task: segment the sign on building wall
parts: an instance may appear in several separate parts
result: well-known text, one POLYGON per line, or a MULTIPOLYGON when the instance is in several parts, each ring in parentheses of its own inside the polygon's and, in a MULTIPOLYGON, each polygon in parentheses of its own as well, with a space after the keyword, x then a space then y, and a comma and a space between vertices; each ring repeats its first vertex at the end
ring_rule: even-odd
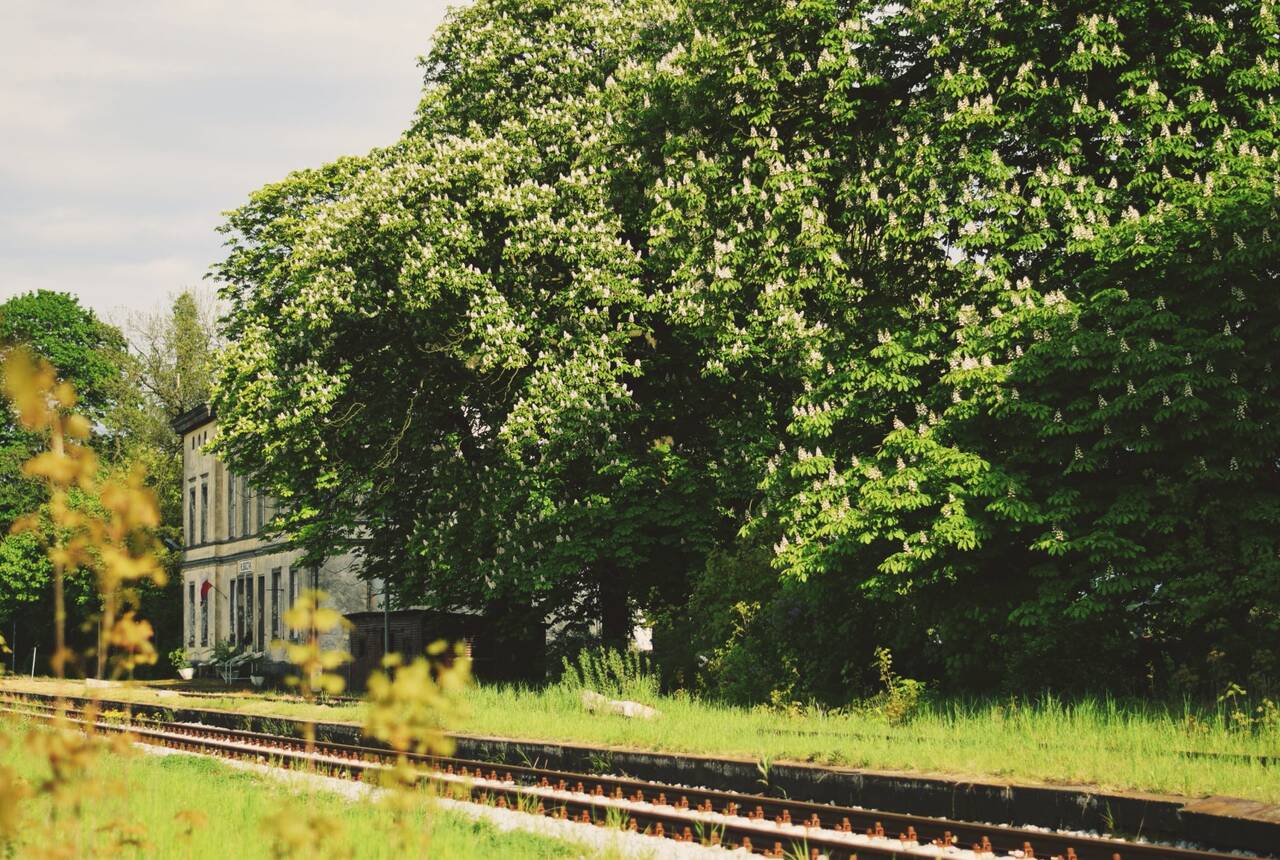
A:
POLYGON ((253 571, 253 562, 252 558, 247 560, 240 560, 238 570, 239 574, 251 574, 253 571))

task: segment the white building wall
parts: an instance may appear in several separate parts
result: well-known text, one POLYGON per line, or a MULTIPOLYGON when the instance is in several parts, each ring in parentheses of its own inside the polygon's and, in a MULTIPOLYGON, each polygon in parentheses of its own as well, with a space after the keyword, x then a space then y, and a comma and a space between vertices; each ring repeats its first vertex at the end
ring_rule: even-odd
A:
MULTIPOLYGON (((216 419, 198 411, 180 418, 174 424, 182 429, 184 466, 183 474, 184 546, 181 563, 184 642, 198 662, 210 659, 217 642, 233 641, 255 651, 266 651, 271 659, 284 660, 284 648, 271 645, 289 635, 283 617, 297 595, 314 586, 329 594, 328 603, 344 613, 378 608, 381 604, 368 584, 358 579, 358 564, 350 554, 328 559, 315 570, 299 565, 300 551, 286 549, 282 541, 265 537, 262 526, 275 513, 272 500, 252 490, 243 479, 231 474, 207 449, 217 434, 216 419)), ((322 636, 323 648, 348 651, 349 638, 344 630, 322 636)))

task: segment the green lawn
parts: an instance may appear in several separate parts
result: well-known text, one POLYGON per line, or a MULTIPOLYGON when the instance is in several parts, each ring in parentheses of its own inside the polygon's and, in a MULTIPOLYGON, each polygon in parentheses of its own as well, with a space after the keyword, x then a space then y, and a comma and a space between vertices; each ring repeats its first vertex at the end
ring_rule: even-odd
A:
MULTIPOLYGON (((643 749, 742 756, 754 759, 805 761, 884 770, 907 770, 965 777, 1041 783, 1091 785, 1101 789, 1144 791, 1190 796, 1220 794, 1280 803, 1280 768, 1247 760, 1187 758, 1180 751, 1201 751, 1241 755, 1276 755, 1280 750, 1280 728, 1273 719, 1242 730, 1226 710, 1089 700, 1065 704, 1048 698, 1031 702, 934 702, 907 725, 893 726, 873 715, 800 712, 791 714, 715 705, 684 696, 654 698, 663 716, 651 721, 588 714, 575 692, 555 687, 539 690, 505 686, 475 686, 466 693, 466 714, 453 721, 453 729, 468 733, 581 742, 643 749)), ((290 716, 313 715, 332 720, 361 721, 362 705, 322 707, 246 697, 237 699, 211 698, 202 703, 211 707, 290 716)), ((155 692, 135 691, 130 694, 151 699, 155 692)), ((201 707, 201 700, 183 699, 182 704, 201 707)))
MULTIPOLYGON (((120 752, 105 749, 92 758, 85 772, 83 814, 74 827, 64 818, 55 826, 56 840, 48 838, 51 803, 41 798, 23 800, 22 836, 9 854, 0 842, 0 857, 55 856, 56 841, 79 846, 67 856, 109 856, 222 860, 227 857, 266 858, 274 856, 380 858, 422 856, 420 851, 397 844, 391 814, 379 800, 350 801, 322 790, 303 791, 258 774, 230 767, 212 759, 182 755, 154 756, 132 750, 120 752), (283 811, 292 823, 320 820, 333 822, 333 831, 304 824, 287 832, 264 822, 283 811), (297 838, 294 853, 272 853, 272 835, 297 838), (122 836, 138 842, 121 848, 122 836)), ((526 860, 585 856, 583 847, 528 833, 503 833, 488 824, 433 808, 425 796, 414 799, 407 812, 406 833, 428 833, 425 856, 441 858, 498 857, 526 860)), ((0 718, 0 762, 33 786, 49 775, 47 760, 22 741, 27 727, 9 718, 0 718)), ((5 798, 5 773, 0 770, 0 798, 5 798)))

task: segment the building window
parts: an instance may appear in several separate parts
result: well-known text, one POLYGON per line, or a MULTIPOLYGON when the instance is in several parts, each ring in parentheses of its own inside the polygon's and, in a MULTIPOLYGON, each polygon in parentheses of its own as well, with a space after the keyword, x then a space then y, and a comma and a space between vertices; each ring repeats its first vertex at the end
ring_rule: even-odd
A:
POLYGON ((235 522, 236 512, 236 478, 228 473, 227 478, 228 497, 227 498, 227 531, 229 539, 236 536, 235 522))
POLYGON ((265 520, 266 500, 265 494, 259 492, 255 494, 256 496, 256 525, 257 533, 261 534, 263 532, 265 520))
POLYGON ((264 625, 266 612, 265 593, 265 576, 260 574, 257 578, 257 591, 259 611, 256 632, 256 637, 255 648, 261 649, 265 647, 264 625))
POLYGON ((241 527, 240 535, 247 536, 250 534, 249 525, 249 512, 250 494, 246 479, 240 478, 241 527))
POLYGON ((189 582, 187 598, 188 606, 188 631, 187 642, 188 646, 194 646, 195 642, 195 587, 194 582, 189 582))
POLYGON ((200 541, 202 544, 207 542, 208 537, 209 505, 208 482, 207 477, 203 477, 201 481, 200 492, 201 513, 200 516, 200 541))
POLYGON ((194 485, 189 489, 189 501, 187 541, 188 546, 195 546, 196 538, 196 491, 194 485))
POLYGON ((251 577, 246 577, 242 582, 244 591, 246 592, 246 621, 244 629, 242 633, 242 644, 251 644, 253 636, 254 616, 254 598, 251 577))
POLYGON ((208 647, 208 633, 209 611, 208 589, 204 589, 202 585, 200 630, 201 630, 200 643, 202 647, 208 647))
MULTIPOLYGON (((310 568, 310 588, 313 598, 317 595, 319 588, 319 566, 310 568)), ((316 633, 316 629, 314 623, 314 614, 313 616, 313 623, 308 633, 313 637, 316 633)))
POLYGON ((280 591, 281 581, 281 568, 277 568, 272 569, 271 578, 272 613, 271 628, 271 635, 273 640, 278 639, 280 634, 279 626, 280 624, 280 605, 281 595, 280 591))
POLYGON ((232 603, 237 605, 232 611, 232 625, 234 629, 231 634, 237 646, 243 644, 244 640, 244 591, 239 580, 232 580, 232 603))
MULTIPOLYGON (((289 607, 293 606, 297 598, 297 580, 296 569, 290 568, 288 574, 288 599, 289 607)), ((288 631, 289 639, 297 639, 297 632, 291 629, 288 631)))

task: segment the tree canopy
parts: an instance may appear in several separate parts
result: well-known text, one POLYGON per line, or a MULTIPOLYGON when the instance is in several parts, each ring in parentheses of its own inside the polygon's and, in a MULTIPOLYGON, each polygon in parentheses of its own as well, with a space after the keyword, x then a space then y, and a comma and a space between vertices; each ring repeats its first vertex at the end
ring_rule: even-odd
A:
POLYGON ((959 685, 1184 683, 1276 676, 1272 643, 1280 627, 1280 456, 1272 378, 1280 331, 1271 230, 1277 216, 1279 42, 1269 2, 972 3, 707 2, 483 0, 451 15, 425 61, 427 85, 412 128, 387 148, 293 175, 258 192, 227 221, 229 255, 220 267, 230 343, 214 395, 225 456, 289 504, 281 524, 315 555, 353 547, 406 598, 449 606, 513 606, 567 620, 600 619, 604 638, 619 641, 638 611, 661 623, 680 668, 768 666, 747 698, 783 692, 837 699, 866 675, 873 646, 890 644, 903 667, 959 685))
MULTIPOLYGON (((15 296, 0 304, 0 352, 7 354, 15 347, 25 347, 49 360, 60 380, 71 382, 78 391, 80 408, 89 417, 100 422, 110 406, 119 378, 119 360, 123 344, 119 331, 102 321, 70 294, 42 290, 15 296)), ((12 618, 20 609, 46 597, 52 569, 40 545, 29 533, 9 534, 14 521, 42 507, 48 499, 44 487, 23 474, 20 467, 39 449, 42 440, 22 427, 7 407, 0 419, 0 621, 12 618)))
MULTIPOLYGON (((179 541, 182 532, 181 485, 181 443, 168 424, 173 417, 208 398, 216 336, 211 304, 191 292, 179 293, 163 312, 136 315, 122 330, 102 321, 69 294, 42 291, 14 297, 0 306, 0 349, 23 345, 52 364, 59 378, 76 386, 79 408, 94 421, 89 443, 97 455, 102 481, 119 480, 140 465, 158 496, 162 515, 157 533, 179 541)), ((22 621, 18 636, 24 649, 34 641, 45 640, 40 653, 49 653, 48 627, 35 619, 47 614, 35 608, 51 600, 52 567, 38 539, 30 532, 9 533, 14 521, 32 513, 49 516, 47 488, 22 473, 22 466, 45 442, 22 427, 8 408, 0 424, 0 622, 22 621)), ((138 585, 141 612, 151 621, 161 644, 176 643, 181 633, 181 582, 172 577, 167 590, 148 581, 138 585)), ((98 612, 98 594, 91 581, 79 571, 71 571, 68 583, 74 621, 84 622, 98 612)), ((100 501, 77 490, 67 496, 73 509, 101 513, 100 501)), ((170 554, 163 561, 172 570, 178 559, 170 554)))
POLYGON ((100 321, 92 311, 81 306, 77 298, 69 294, 45 290, 40 290, 12 297, 0 305, 0 349, 22 344, 43 356, 55 367, 61 378, 72 383, 79 393, 79 404, 94 418, 100 417, 109 400, 112 381, 119 374, 114 355, 124 346, 118 329, 100 321))

